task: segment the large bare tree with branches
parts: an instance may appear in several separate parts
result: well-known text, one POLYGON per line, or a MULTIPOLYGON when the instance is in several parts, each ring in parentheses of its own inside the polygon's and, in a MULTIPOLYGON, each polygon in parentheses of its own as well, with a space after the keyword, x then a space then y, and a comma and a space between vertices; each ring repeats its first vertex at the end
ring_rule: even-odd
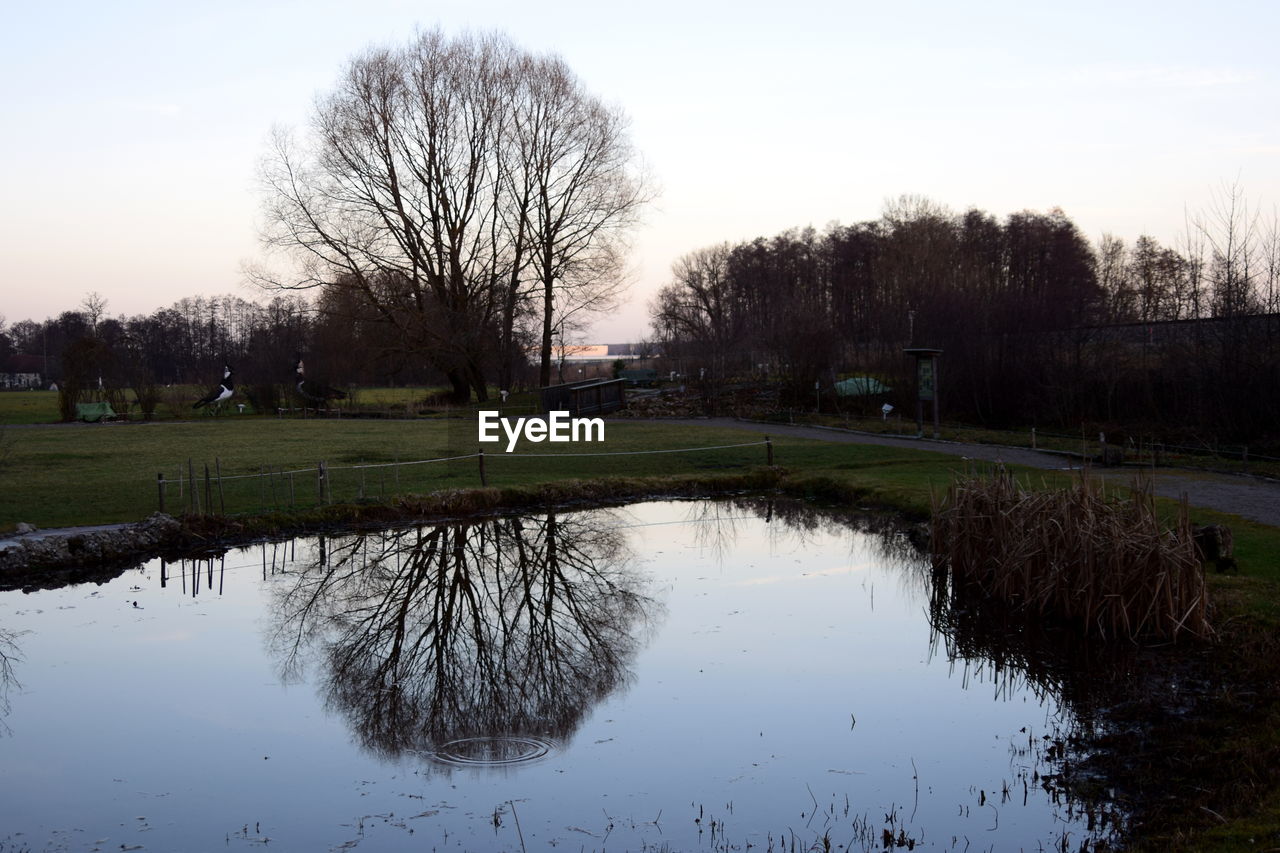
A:
POLYGON ((557 313, 572 305, 601 304, 619 280, 619 242, 645 198, 620 110, 607 108, 587 93, 560 58, 531 56, 497 33, 449 38, 433 29, 400 48, 375 48, 351 61, 334 91, 318 101, 309 134, 301 141, 279 130, 263 167, 266 244, 300 260, 300 268, 287 277, 254 271, 255 281, 271 289, 337 287, 350 292, 391 330, 387 345, 430 361, 450 378, 456 398, 487 399, 486 376, 497 361, 505 384, 517 354, 517 330, 541 309, 544 366, 557 313))

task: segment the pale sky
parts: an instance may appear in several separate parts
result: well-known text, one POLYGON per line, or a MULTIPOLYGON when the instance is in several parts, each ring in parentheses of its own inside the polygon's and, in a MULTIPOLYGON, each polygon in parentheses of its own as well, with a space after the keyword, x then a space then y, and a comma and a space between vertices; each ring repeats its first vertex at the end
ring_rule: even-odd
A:
POLYGON ((185 296, 231 292, 257 299, 242 283, 241 265, 258 259, 256 167, 272 124, 305 125, 314 97, 330 89, 345 61, 374 43, 404 42, 419 28, 502 30, 526 49, 559 52, 593 92, 628 111, 634 141, 662 190, 634 238, 630 303, 594 327, 593 342, 634 341, 648 332, 647 303, 679 255, 710 244, 772 235, 789 227, 875 219, 887 198, 913 192, 961 211, 972 205, 996 215, 1061 206, 1091 240, 1108 231, 1128 241, 1145 232, 1169 244, 1184 230, 1184 211, 1207 207, 1216 188, 1237 180, 1254 204, 1280 205, 1279 3, 807 2, 528 2, 393 2, 50 3, 6 5, 0 37, 0 160, 8 166, 0 192, 0 313, 10 322, 74 309, 91 290, 106 296, 109 315, 147 313, 185 296))

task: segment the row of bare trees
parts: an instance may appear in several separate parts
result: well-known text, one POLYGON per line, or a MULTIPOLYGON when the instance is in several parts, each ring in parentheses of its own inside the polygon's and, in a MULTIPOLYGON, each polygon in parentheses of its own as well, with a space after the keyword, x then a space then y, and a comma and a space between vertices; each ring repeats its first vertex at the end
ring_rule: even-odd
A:
POLYGON ((976 209, 959 215, 920 197, 905 197, 890 203, 879 221, 789 231, 773 237, 698 249, 675 262, 671 280, 651 304, 652 329, 664 352, 720 382, 768 376, 782 379, 796 401, 814 401, 814 383, 828 389, 841 374, 875 374, 896 388, 895 403, 910 406, 913 391, 907 345, 942 347, 947 417, 995 426, 1050 426, 1077 429, 1083 421, 1245 440, 1272 432, 1280 407, 1275 364, 1280 363, 1280 241, 1275 218, 1261 218, 1237 186, 1226 186, 1206 212, 1193 217, 1179 247, 1167 247, 1145 235, 1129 246, 1108 234, 1095 248, 1063 212, 1017 212, 1001 220, 976 209))
POLYGON ((43 321, 25 319, 6 327, 0 324, 0 356, 5 356, 5 371, 38 373, 46 383, 68 379, 70 349, 98 348, 104 357, 92 365, 92 378, 120 384, 114 370, 144 370, 156 384, 203 383, 220 376, 223 361, 230 361, 247 381, 286 381, 292 376, 294 352, 319 350, 327 361, 343 356, 343 379, 386 382, 407 366, 394 364, 384 371, 372 358, 372 343, 352 349, 354 339, 349 326, 323 314, 298 296, 279 297, 260 304, 233 295, 187 297, 147 315, 108 316, 106 299, 91 293, 80 306, 43 321))
POLYGON ((350 62, 334 90, 318 100, 309 131, 300 137, 278 129, 263 167, 265 242, 295 263, 287 272, 250 271, 257 283, 274 290, 320 288, 329 304, 355 311, 362 322, 381 324, 388 347, 431 363, 447 376, 458 399, 487 399, 486 383, 494 376, 506 388, 526 346, 537 342, 541 384, 550 382, 552 342, 584 313, 609 306, 622 284, 623 239, 649 194, 628 137, 626 116, 589 93, 560 57, 531 54, 497 33, 450 38, 434 29, 399 47, 373 48, 350 62))

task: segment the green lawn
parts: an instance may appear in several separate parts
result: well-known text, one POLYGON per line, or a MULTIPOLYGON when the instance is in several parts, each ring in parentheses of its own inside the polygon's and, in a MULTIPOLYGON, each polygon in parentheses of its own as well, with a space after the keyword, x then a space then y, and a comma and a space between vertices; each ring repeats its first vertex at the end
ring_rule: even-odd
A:
MULTIPOLYGON (((177 509, 177 479, 185 479, 189 461, 202 481, 205 464, 224 475, 222 497, 230 514, 315 503, 317 462, 327 463, 333 500, 340 501, 394 493, 480 486, 478 459, 415 465, 403 463, 475 453, 479 449, 474 422, 457 419, 383 420, 257 418, 230 416, 199 421, 11 428, 4 431, 5 459, 0 475, 13 486, 0 490, 0 523, 31 522, 41 527, 137 520, 158 508, 157 474, 166 478, 166 509, 177 509), (294 472, 290 500, 288 474, 264 477, 261 472, 294 472), (381 468, 353 469, 366 464, 383 464, 381 468)), ((739 430, 673 426, 647 422, 609 421, 604 443, 561 445, 522 443, 511 456, 494 444, 486 445, 486 470, 490 486, 517 485, 581 478, 658 476, 687 473, 739 472, 767 461, 764 446, 698 452, 645 455, 577 456, 572 453, 612 453, 760 442, 760 435, 739 430), (557 458, 527 457, 520 453, 558 453, 557 458)), ((776 463, 846 478, 877 480, 889 505, 915 501, 917 510, 926 507, 929 485, 942 486, 958 463, 954 458, 897 449, 843 445, 797 439, 775 441, 776 463)))
MULTIPOLYGON (((220 501, 232 515, 313 505, 317 502, 316 465, 326 462, 332 499, 336 502, 481 485, 478 459, 411 465, 406 463, 475 453, 479 449, 474 422, 461 419, 374 420, 350 419, 283 419, 231 415, 179 422, 11 427, 0 432, 0 530, 23 520, 44 527, 137 520, 159 508, 157 474, 165 477, 166 510, 179 512, 189 497, 188 469, 203 481, 205 465, 224 476, 220 501)), ((503 445, 486 444, 485 467, 489 486, 513 486, 566 480, 743 472, 767 459, 758 432, 621 420, 607 421, 605 442, 558 445, 522 442, 513 455, 502 452, 503 445), (628 456, 627 452, 703 447, 730 444, 753 444, 744 448, 628 456), (551 458, 520 454, 558 454, 551 458)), ((956 457, 922 451, 791 438, 774 439, 775 461, 796 476, 851 486, 870 503, 925 514, 933 491, 942 491, 963 463, 956 457)), ((1252 576, 1280 581, 1280 529, 1197 509, 1199 521, 1224 521, 1233 527, 1240 559, 1252 576)), ((1034 483, 1064 483, 1064 474, 1025 472, 1034 483)))
MULTIPOLYGON (((471 403, 461 407, 449 406, 437 398, 447 390, 444 386, 361 387, 349 389, 350 398, 330 404, 346 414, 357 412, 409 417, 424 414, 435 416, 470 412, 480 408, 498 408, 498 389, 490 388, 491 401, 482 405, 471 403)), ((53 391, 0 392, 0 425, 19 425, 60 422, 58 393, 53 391)), ((160 389, 161 398, 154 415, 155 420, 206 420, 212 416, 211 412, 190 407, 209 389, 194 385, 176 385, 160 389)), ((513 413, 528 414, 538 409, 539 401, 537 391, 513 393, 502 408, 513 413)), ((141 420, 134 394, 127 390, 124 397, 130 404, 128 420, 141 420)), ((246 405, 244 416, 255 414, 242 388, 232 402, 246 405)), ((234 405, 226 405, 223 411, 241 416, 234 405)))
POLYGON ((58 393, 53 391, 7 391, 0 394, 0 424, 26 424, 55 422, 59 420, 58 393))

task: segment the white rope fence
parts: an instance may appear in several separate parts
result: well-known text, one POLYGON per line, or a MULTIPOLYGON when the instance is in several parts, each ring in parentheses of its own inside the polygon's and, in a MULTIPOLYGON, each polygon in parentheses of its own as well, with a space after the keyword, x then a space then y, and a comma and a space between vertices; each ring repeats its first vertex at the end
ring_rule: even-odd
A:
POLYGON ((226 514, 224 483, 256 479, 260 485, 260 505, 265 512, 269 502, 273 509, 281 505, 286 494, 290 509, 298 505, 295 477, 301 475, 316 476, 316 505, 333 503, 331 473, 338 471, 362 471, 358 499, 365 498, 365 471, 391 468, 395 470, 397 492, 399 489, 399 470, 404 467, 477 459, 480 485, 487 488, 486 459, 534 459, 636 456, 704 452, 766 446, 766 464, 773 465, 773 443, 768 435, 763 440, 720 445, 646 450, 556 453, 486 453, 482 450, 475 453, 426 459, 338 466, 331 466, 322 460, 312 467, 273 471, 264 466, 258 473, 222 475, 219 458, 212 469, 205 463, 203 480, 198 477, 192 460, 187 460, 185 478, 180 463, 177 478, 167 478, 163 472, 157 473, 159 511, 166 512, 170 497, 168 491, 176 484, 178 510, 197 515, 212 512, 216 506, 226 514), (268 487, 272 495, 268 502, 268 487))

